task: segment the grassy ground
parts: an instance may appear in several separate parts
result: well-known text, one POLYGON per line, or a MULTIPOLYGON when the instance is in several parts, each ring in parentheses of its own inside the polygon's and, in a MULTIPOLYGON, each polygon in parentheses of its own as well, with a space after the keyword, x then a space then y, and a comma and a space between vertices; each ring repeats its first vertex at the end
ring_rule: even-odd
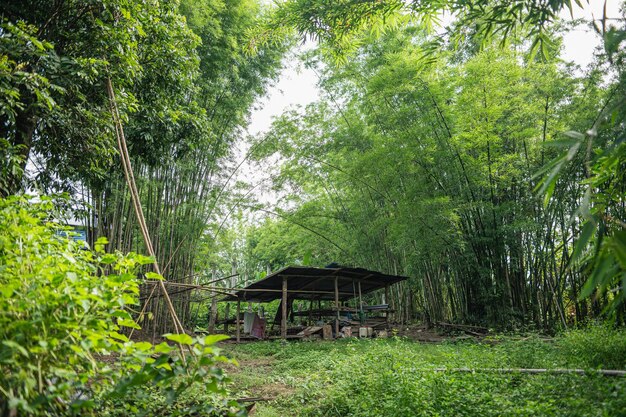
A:
POLYGON ((442 372, 434 368, 547 368, 626 369, 626 333, 595 328, 565 334, 550 342, 531 337, 524 340, 493 338, 486 343, 467 342, 424 344, 404 339, 368 340, 347 339, 334 342, 262 342, 225 346, 226 351, 238 359, 241 367, 229 370, 236 397, 259 396, 274 399, 257 404, 255 417, 282 416, 520 416, 626 416, 626 377, 604 377, 593 374, 583 375, 544 375, 442 372))

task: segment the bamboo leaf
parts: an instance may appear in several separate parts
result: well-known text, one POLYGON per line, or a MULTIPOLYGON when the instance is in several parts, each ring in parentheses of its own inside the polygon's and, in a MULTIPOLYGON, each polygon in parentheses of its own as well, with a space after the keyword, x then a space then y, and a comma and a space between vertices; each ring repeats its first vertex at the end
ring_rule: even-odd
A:
POLYGON ((145 273, 146 278, 149 279, 153 280, 164 281, 165 280, 163 276, 157 273, 149 271, 145 273))
POLYGON ((585 249, 588 245, 595 231, 597 226, 596 222, 590 219, 585 222, 583 226, 580 234, 577 240, 572 253, 570 260, 570 265, 574 262, 578 261, 579 257, 581 256, 585 249))

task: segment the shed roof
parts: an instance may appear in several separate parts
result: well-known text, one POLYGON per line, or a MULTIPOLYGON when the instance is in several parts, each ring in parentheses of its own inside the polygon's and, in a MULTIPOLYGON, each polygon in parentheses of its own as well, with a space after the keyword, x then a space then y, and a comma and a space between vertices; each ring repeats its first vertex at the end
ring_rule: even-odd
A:
POLYGON ((384 274, 380 272, 367 270, 362 268, 332 267, 321 268, 297 266, 290 266, 273 273, 263 279, 253 283, 225 298, 224 301, 234 301, 238 300, 256 302, 268 302, 282 297, 282 287, 283 277, 287 278, 287 287, 289 298, 297 299, 326 300, 335 300, 335 277, 338 281, 339 300, 344 301, 358 296, 358 284, 361 283, 361 293, 365 294, 408 279, 407 277, 384 274))

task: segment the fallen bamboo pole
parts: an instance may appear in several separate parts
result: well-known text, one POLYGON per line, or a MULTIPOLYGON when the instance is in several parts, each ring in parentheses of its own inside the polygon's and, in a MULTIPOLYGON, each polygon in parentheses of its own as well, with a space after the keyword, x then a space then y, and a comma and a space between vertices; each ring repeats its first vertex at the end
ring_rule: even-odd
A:
POLYGON ((235 401, 240 402, 250 402, 269 401, 273 401, 277 398, 273 397, 243 397, 245 398, 240 398, 235 400, 235 401))
POLYGON ((626 370, 614 370, 592 369, 587 370, 583 369, 574 369, 556 368, 552 369, 542 368, 538 369, 518 368, 437 368, 432 369, 424 369, 421 371, 449 372, 472 373, 493 373, 512 374, 516 373, 531 374, 565 374, 588 375, 596 374, 605 376, 626 377, 626 370))

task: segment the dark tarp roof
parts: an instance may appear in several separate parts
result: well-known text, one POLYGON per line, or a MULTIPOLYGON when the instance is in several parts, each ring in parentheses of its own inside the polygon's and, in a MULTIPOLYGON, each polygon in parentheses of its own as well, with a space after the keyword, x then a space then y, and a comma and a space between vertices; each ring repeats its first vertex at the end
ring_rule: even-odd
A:
POLYGON ((287 277, 288 295, 292 299, 334 300, 335 278, 338 278, 339 300, 344 301, 358 296, 358 283, 361 282, 361 293, 365 294, 395 283, 408 279, 408 277, 389 275, 360 268, 334 267, 319 268, 296 266, 290 266, 282 269, 269 275, 263 279, 251 284, 244 288, 225 298, 224 301, 235 301, 239 299, 243 301, 260 302, 268 302, 282 297, 282 285, 283 277, 287 277))

